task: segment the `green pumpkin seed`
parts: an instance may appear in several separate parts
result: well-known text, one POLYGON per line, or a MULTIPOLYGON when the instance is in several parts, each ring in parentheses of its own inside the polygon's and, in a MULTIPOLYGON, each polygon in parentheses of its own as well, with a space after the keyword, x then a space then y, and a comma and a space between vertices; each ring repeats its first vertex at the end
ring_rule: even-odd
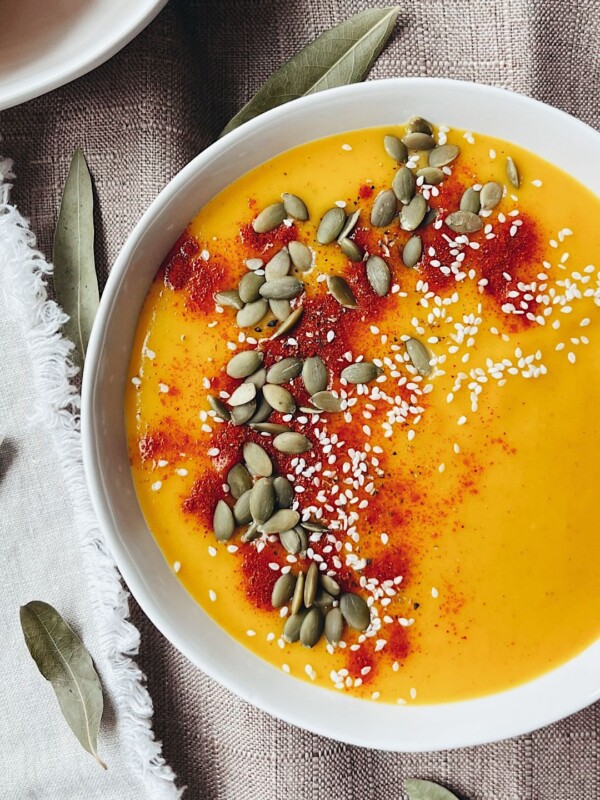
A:
POLYGON ((281 300, 288 300, 292 299, 300 294, 304 291, 304 284, 296 278, 291 275, 271 280, 263 284, 260 288, 260 292, 261 296, 268 299, 281 300))
POLYGON ((412 132, 403 137, 402 141, 409 150, 422 151, 432 150, 436 145, 436 143, 432 136, 426 133, 420 132, 412 132))
POLYGON ((258 480, 253 486, 249 500, 249 509, 253 520, 260 525, 270 518, 273 512, 275 503, 275 497, 272 479, 264 477, 258 480))
POLYGON ((294 432, 286 432, 276 436, 273 441, 273 446, 280 452, 287 454, 301 454, 312 449, 312 442, 304 435, 294 432))
POLYGON ((343 239, 348 238, 350 234, 353 230, 357 223, 360 216, 360 209, 358 209, 347 217, 346 221, 338 237, 338 242, 343 239))
POLYGON ((412 269, 420 260, 422 253, 422 239, 417 235, 413 235, 406 243, 402 251, 402 259, 405 266, 412 269))
POLYGON ((315 416, 316 417, 321 414, 321 410, 316 408, 312 406, 300 406, 300 411, 305 414, 311 414, 315 416))
POLYGON ((304 588, 304 604, 306 608, 310 608, 313 604, 319 584, 319 572, 317 562, 312 561, 306 574, 304 588))
POLYGON ((265 450, 259 445, 253 442, 246 442, 243 447, 243 456, 250 473, 256 476, 265 477, 271 476, 273 471, 273 465, 269 456, 265 450))
POLYGON ((341 595, 340 602, 340 610, 344 619, 349 626, 359 631, 363 631, 367 629, 370 623, 370 613, 368 605, 363 598, 358 595, 351 593, 346 593, 341 595))
POLYGON ((481 218, 477 215, 468 211, 458 211, 448 215, 445 220, 446 225, 453 231, 460 234, 466 234, 475 232, 481 229, 483 224, 481 218))
POLYGON ((340 592, 340 586, 334 578, 325 574, 321 574, 321 584, 324 590, 334 597, 338 596, 340 592))
POLYGON ((396 196, 393 190, 389 189, 381 192, 377 195, 372 208, 370 220, 373 227, 386 227, 391 223, 395 215, 397 207, 397 201, 396 196))
POLYGON ((218 541, 222 542, 227 541, 232 537, 235 529, 235 522, 232 510, 225 501, 219 500, 216 506, 213 517, 213 532, 218 541))
POLYGON ((357 302, 353 293, 350 287, 344 278, 336 275, 331 276, 327 276, 327 285, 330 292, 341 306, 352 309, 357 307, 357 302))
POLYGON ((328 526, 314 520, 308 520, 301 523, 303 528, 310 532, 318 532, 320 533, 328 530, 328 526))
POLYGON ((257 405, 256 400, 253 400, 248 403, 232 408, 230 416, 232 421, 235 426, 239 426, 244 424, 250 420, 253 416, 255 414, 257 405))
POLYGON ((270 259, 265 268, 265 278, 268 281, 287 276, 291 265, 291 259, 288 249, 284 247, 270 259))
POLYGON ((520 185, 520 176, 518 170, 514 161, 509 155, 506 160, 506 171, 509 181, 514 188, 518 189, 520 185))
MULTIPOLYGON (((290 609, 292 615, 297 615, 301 610, 303 606, 305 576, 305 572, 300 572, 298 575, 290 609)), ((296 551, 301 553, 301 550, 296 551)))
POLYGON ((244 261, 245 266, 250 270, 254 271, 262 268, 264 264, 263 260, 259 258, 249 258, 244 261))
POLYGON ((336 206, 326 212, 319 225, 317 232, 317 241, 321 244, 327 244, 336 240, 342 230, 346 221, 346 216, 344 210, 336 206))
POLYGON ((262 533, 269 534, 279 534, 284 531, 291 529, 296 525, 299 520, 300 516, 298 512, 291 509, 282 509, 275 511, 266 521, 261 524, 260 529, 262 533))
POLYGON ((367 361, 362 361, 350 365, 344 368, 341 373, 341 378, 351 384, 366 384, 374 380, 382 374, 383 370, 371 362, 367 361))
POLYGON ((263 389, 264 397, 272 408, 284 414, 293 414, 296 409, 296 405, 292 394, 282 386, 275 384, 267 384, 263 389))
POLYGON ((301 546, 300 553, 305 553, 308 548, 308 539, 306 531, 302 525, 298 525, 293 529, 298 535, 300 539, 301 546))
POLYGON ((256 386, 250 383, 241 383, 231 395, 228 401, 229 405, 233 407, 244 405, 252 401, 256 396, 256 386))
POLYGON ((424 179, 424 183, 428 185, 437 185, 441 183, 446 176, 442 170, 435 167, 428 166, 418 170, 417 173, 417 177, 421 177, 424 179))
POLYGON ((310 399, 317 409, 331 413, 338 413, 344 410, 344 404, 341 398, 337 397, 330 391, 321 391, 312 395, 310 399))
POLYGON ((281 532, 279 537, 282 545, 289 554, 295 555, 300 552, 301 546, 300 538, 294 529, 291 529, 287 531, 281 532))
POLYGON ((254 412, 248 420, 249 424, 264 423, 272 413, 273 409, 263 396, 261 394, 260 398, 257 397, 258 402, 254 412))
POLYGON ((294 492, 292 485, 286 477, 282 476, 279 476, 274 479, 274 488, 277 506, 280 508, 290 508, 293 502, 294 492))
POLYGON ((391 158, 400 163, 405 163, 408 159, 408 151, 405 145, 397 136, 391 135, 386 135, 384 138, 384 148, 386 152, 391 158))
POLYGON ((477 215, 481 208, 480 195, 479 191, 469 186, 462 195, 460 202, 460 210, 477 215))
POLYGON ((288 249, 291 260, 295 268, 303 272, 308 271, 312 266, 313 254, 309 247, 303 243, 298 241, 290 241, 288 245, 288 249))
POLYGON ((238 310, 240 310, 244 305, 237 290, 228 290, 216 293, 214 297, 216 304, 222 307, 232 307, 238 310))
POLYGON ((395 173, 392 184, 392 188, 399 201, 405 205, 410 202, 415 192, 416 184, 416 180, 413 171, 407 167, 403 167, 395 173))
MULTIPOLYGON (((249 383, 253 383, 257 389, 262 389, 266 381, 266 371, 263 367, 254 372, 250 375, 246 377, 244 382, 249 383)), ((262 353, 260 353, 260 354, 262 358, 262 353)))
POLYGON ((238 292, 243 303, 250 303, 254 302, 260 298, 259 288, 265 283, 265 275, 259 275, 253 272, 247 272, 242 278, 238 286, 238 292))
POLYGON ((340 248, 343 254, 352 261, 355 262, 361 261, 363 257, 363 252, 357 244, 352 240, 347 238, 343 238, 338 240, 340 248))
POLYGON ((307 615, 302 623, 299 636, 301 644, 305 647, 310 648, 314 647, 320 639, 323 632, 324 622, 323 613, 317 608, 313 608, 308 611, 307 615))
POLYGON ((294 643, 298 641, 300 636, 300 631, 304 620, 308 612, 304 609, 298 611, 287 618, 283 630, 283 639, 289 643, 294 643))
POLYGON ((302 378, 305 388, 309 395, 313 395, 324 390, 328 386, 329 376, 327 368, 323 360, 318 356, 307 358, 304 362, 302 369, 302 378))
POLYGON ((430 208, 427 212, 420 227, 423 228, 432 223, 437 219, 438 211, 434 208, 430 208))
POLYGON ((289 300, 269 300, 269 306, 272 313, 279 321, 283 322, 291 315, 291 305, 289 300))
POLYGON ((252 520, 252 516, 250 510, 250 506, 251 488, 242 494, 237 500, 233 508, 233 512, 236 525, 240 526, 249 524, 252 520))
POLYGON ((269 206, 259 213, 256 218, 252 221, 252 226, 255 232, 260 233, 266 233, 271 231, 281 225, 286 217, 286 212, 283 203, 279 202, 269 206))
POLYGON ((366 263, 366 271, 367 279, 372 289, 379 297, 383 297, 387 295, 389 291, 391 282, 391 274, 388 266, 383 259, 376 255, 371 255, 366 263))
POLYGON ((296 577, 290 572, 283 574, 278 578, 273 587, 271 599, 272 606, 275 608, 281 608, 292 598, 296 584, 296 577))
POLYGON ((418 340, 414 338, 410 338, 405 342, 406 350, 413 365, 421 375, 426 376, 430 375, 433 368, 430 363, 431 355, 427 348, 418 340))
POLYGON ((433 127, 431 123, 425 119, 419 116, 412 116, 406 126, 409 133, 423 133, 431 136, 433 133, 433 127))
POLYGON ((341 641, 343 633, 344 623, 343 617, 340 609, 338 607, 330 609, 325 619, 324 630, 326 639, 332 646, 336 646, 341 641))
MULTIPOLYGON (((299 306, 298 308, 294 309, 288 317, 282 323, 274 334, 270 337, 272 340, 288 333, 294 328, 299 321, 303 313, 303 307, 299 306)), ((281 303, 286 301, 277 301, 281 303)))
POLYGON ((238 463, 229 470, 226 481, 233 497, 237 500, 245 493, 252 488, 253 481, 251 475, 243 464, 238 463))
POLYGON ((285 211, 288 217, 301 221, 305 221, 309 219, 309 213, 306 205, 302 199, 293 194, 288 193, 284 193, 281 195, 285 211))
POLYGON ((302 359, 295 357, 287 357, 275 363, 267 372, 267 382, 271 384, 281 384, 290 382, 301 374, 303 366, 302 359))
POLYGON ((407 205, 404 205, 400 213, 400 224, 403 230, 409 231, 413 231, 422 223, 427 211, 427 204, 422 194, 416 194, 407 205))
POLYGON ((449 164, 457 158, 460 152, 460 148, 458 146, 450 144, 441 145, 431 150, 428 157, 428 163, 430 167, 440 168, 449 164))
POLYGON ((315 596, 313 603, 317 608, 327 608, 333 606, 334 599, 331 595, 322 588, 319 588, 315 596))
POLYGON ((228 421, 231 419, 231 415, 229 411, 223 402, 219 399, 211 395, 207 395, 207 399, 208 403, 213 411, 217 414, 217 416, 226 421, 228 421))
POLYGON ((254 350, 249 350, 238 353, 231 358, 226 367, 226 371, 229 376, 236 379, 245 378, 253 374, 260 368, 264 357, 262 353, 254 350))
POLYGON ((266 433, 272 436, 291 431, 290 429, 283 425, 274 423, 264 422, 257 423, 251 422, 248 426, 257 431, 261 433, 266 433))
POLYGON ((242 535, 240 538, 243 543, 248 543, 253 541, 261 536, 259 529, 259 522, 253 521, 242 535))
POLYGON ((267 301, 261 298, 261 299, 255 301, 247 304, 237 312, 236 318, 236 322, 239 327, 255 327, 264 317, 266 315, 268 306, 267 301))
POLYGON ((482 210, 490 210, 496 207, 501 201, 503 194, 503 186, 497 182, 491 181, 484 184, 480 192, 480 201, 482 210))

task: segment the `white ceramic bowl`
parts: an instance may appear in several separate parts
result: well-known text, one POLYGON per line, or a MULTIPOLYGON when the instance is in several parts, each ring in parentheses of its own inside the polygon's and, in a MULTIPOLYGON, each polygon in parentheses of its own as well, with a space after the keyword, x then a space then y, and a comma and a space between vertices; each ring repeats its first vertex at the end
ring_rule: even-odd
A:
POLYGON ((131 477, 124 428, 123 398, 132 341, 143 299, 160 263, 186 224, 208 200, 242 174, 286 149, 313 139, 355 128, 398 123, 414 113, 454 126, 491 134, 529 148, 566 170, 596 193, 600 193, 600 135, 584 124, 552 108, 522 96, 474 84, 430 79, 394 79, 351 86, 313 95, 275 109, 241 127, 208 148, 176 176, 151 205, 133 231, 110 274, 90 342, 84 378, 83 433, 86 472, 94 506, 117 563, 131 591, 152 621, 181 652, 214 678, 255 705, 294 724, 349 743, 390 750, 422 751, 482 743, 509 737, 546 725, 587 705, 600 697, 600 641, 561 667, 515 689, 469 701, 427 706, 394 706, 363 701, 299 681, 264 662, 227 635, 191 598, 166 563, 147 527, 139 507, 131 477))
POLYGON ((132 3, 121 0, 2 0, 1 7, 4 23, 0 29, 0 110, 19 104, 65 84, 103 63, 135 37, 154 17, 168 0, 136 0, 132 3))

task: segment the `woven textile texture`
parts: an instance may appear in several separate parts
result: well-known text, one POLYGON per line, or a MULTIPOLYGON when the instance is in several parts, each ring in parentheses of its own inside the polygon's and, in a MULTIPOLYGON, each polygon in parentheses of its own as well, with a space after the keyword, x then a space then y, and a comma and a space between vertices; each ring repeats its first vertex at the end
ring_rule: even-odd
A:
MULTIPOLYGON (((180 168, 216 137, 227 121, 276 67, 320 32, 364 8, 383 3, 340 0, 217 0, 210 2, 172 0, 153 24, 113 60, 71 85, 0 115, 6 153, 12 155, 19 178, 12 198, 29 219, 47 256, 70 155, 75 146, 83 147, 95 179, 99 207, 97 255, 102 282, 126 236, 145 207, 180 168)), ((549 728, 518 739, 478 748, 432 754, 402 755, 363 750, 329 741, 279 722, 236 698, 196 669, 169 645, 134 605, 134 620, 143 634, 139 663, 146 674, 155 705, 155 731, 190 800, 321 800, 397 800, 403 777, 412 776, 435 779, 469 800, 572 800, 600 798, 600 706, 595 706, 549 728)), ((430 76, 466 79, 512 89, 550 103, 600 129, 600 0, 414 0, 402 3, 395 36, 372 70, 371 79, 393 76, 430 76)), ((400 121, 411 109, 398 109, 400 121)))

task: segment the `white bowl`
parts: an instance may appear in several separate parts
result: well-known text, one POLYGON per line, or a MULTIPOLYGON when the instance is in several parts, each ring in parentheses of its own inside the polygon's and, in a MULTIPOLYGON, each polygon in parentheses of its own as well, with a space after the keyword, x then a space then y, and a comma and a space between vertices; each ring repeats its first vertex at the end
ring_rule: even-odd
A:
POLYGON ((83 438, 86 473, 94 506, 118 566, 137 601, 163 634, 194 663, 234 692, 263 709, 296 725, 349 743, 388 750, 423 751, 483 743, 524 733, 552 722, 586 706, 600 697, 600 641, 564 665, 515 689, 468 701, 425 706, 395 706, 363 701, 296 680, 258 658, 224 632, 194 601, 171 571, 147 527, 137 502, 129 465, 124 426, 123 399, 131 347, 139 312, 159 264, 187 223, 207 201, 242 174, 290 147, 324 136, 357 128, 398 123, 414 113, 454 126, 490 134, 523 145, 566 170, 596 193, 600 193, 600 135, 584 124, 555 109, 517 94, 478 85, 434 79, 393 79, 346 87, 310 96, 265 113, 213 144, 178 174, 151 205, 133 231, 110 274, 93 331, 86 362, 83 392, 83 438))
POLYGON ((157 14, 168 0, 137 0, 133 3, 120 0, 3 0, 1 8, 5 21, 0 32, 0 110, 19 104, 65 84, 103 63, 135 37, 157 14))

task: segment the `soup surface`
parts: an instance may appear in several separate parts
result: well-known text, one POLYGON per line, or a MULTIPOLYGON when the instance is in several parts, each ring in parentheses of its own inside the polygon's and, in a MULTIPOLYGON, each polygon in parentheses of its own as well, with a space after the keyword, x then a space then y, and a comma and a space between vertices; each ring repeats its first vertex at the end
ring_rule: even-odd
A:
MULTIPOLYGON (((226 631, 258 655, 294 677, 384 703, 430 703, 461 699, 507 689, 557 666, 593 642, 600 634, 600 540, 596 519, 600 431, 599 306, 600 201, 561 170, 516 146, 478 134, 441 128, 434 133, 438 146, 457 145, 459 156, 442 164, 455 150, 433 151, 437 172, 416 173, 428 164, 428 152, 411 150, 407 168, 385 152, 384 136, 405 137, 406 127, 353 131, 298 147, 244 175, 205 206, 181 236, 155 277, 141 314, 132 353, 126 400, 126 420, 134 482, 145 518, 165 556, 189 592, 226 631), (311 644, 330 614, 327 633, 311 649, 282 637, 300 572, 314 613, 302 639, 311 644), (299 196, 308 207, 308 221, 288 197, 284 221, 275 206, 270 231, 255 231, 257 214, 280 200, 282 192, 299 196), (269 525, 275 476, 288 477, 294 506, 269 525), (329 236, 357 210, 359 218, 341 246, 317 228, 331 208, 329 236), (394 183, 396 190, 423 198, 406 205, 389 194, 373 204, 394 183), (232 529, 232 490, 251 493, 236 505, 236 518, 247 522, 232 529), (301 307, 299 319, 277 338, 281 318, 301 307), (268 456, 266 471, 246 443, 260 444, 268 456), (231 469, 247 456, 258 475, 231 469), (310 529, 277 530, 299 517, 310 529), (314 403, 341 409, 314 414, 314 403), (302 435, 277 440, 283 428, 302 435), (252 367, 252 386, 239 389, 252 367), (507 156, 519 173, 507 176, 507 156), (253 494, 256 525, 249 522, 253 494), (299 266, 288 266, 288 250, 299 266)), ((303 607, 295 621, 308 619, 303 607)))

